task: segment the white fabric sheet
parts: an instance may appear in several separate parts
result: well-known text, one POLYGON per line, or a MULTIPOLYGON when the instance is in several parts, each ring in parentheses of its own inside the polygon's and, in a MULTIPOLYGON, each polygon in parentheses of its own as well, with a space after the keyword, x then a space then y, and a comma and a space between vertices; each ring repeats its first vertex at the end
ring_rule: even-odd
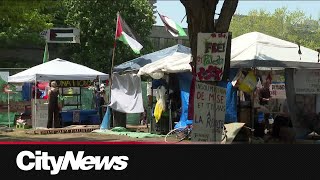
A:
POLYGON ((111 102, 109 106, 114 110, 125 113, 140 113, 144 112, 142 93, 141 84, 141 78, 135 74, 129 74, 119 75, 118 73, 114 73, 112 77, 111 98, 111 102))

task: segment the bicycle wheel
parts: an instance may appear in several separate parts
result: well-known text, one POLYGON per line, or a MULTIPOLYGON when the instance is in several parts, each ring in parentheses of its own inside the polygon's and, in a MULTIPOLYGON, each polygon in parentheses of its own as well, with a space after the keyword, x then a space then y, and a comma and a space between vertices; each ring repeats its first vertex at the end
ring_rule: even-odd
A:
POLYGON ((225 125, 224 128, 222 135, 222 138, 220 142, 221 144, 225 144, 226 143, 228 138, 227 135, 227 131, 225 125))
POLYGON ((186 127, 180 127, 182 128, 177 128, 170 131, 165 137, 164 141, 166 142, 177 143, 182 141, 188 137, 191 131, 186 127))

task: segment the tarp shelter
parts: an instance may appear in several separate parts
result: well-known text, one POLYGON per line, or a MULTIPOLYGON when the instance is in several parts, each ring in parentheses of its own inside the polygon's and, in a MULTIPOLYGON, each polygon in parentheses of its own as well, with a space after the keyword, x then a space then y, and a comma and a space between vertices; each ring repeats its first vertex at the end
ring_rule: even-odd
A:
POLYGON ((302 123, 307 117, 301 117, 297 109, 296 95, 294 89, 294 82, 293 77, 295 70, 293 69, 320 69, 319 54, 317 51, 304 47, 292 42, 287 41, 257 32, 252 32, 243 35, 236 38, 232 39, 231 58, 231 67, 236 68, 262 68, 285 69, 285 84, 286 94, 291 120, 297 137, 305 137, 310 131, 310 125, 308 125, 296 123, 298 119, 298 113, 302 123), (306 129, 302 126, 308 127, 306 129))
POLYGON ((126 62, 114 67, 114 72, 117 73, 123 72, 138 71, 138 75, 149 75, 154 78, 153 73, 159 73, 157 72, 166 73, 178 73, 177 76, 179 84, 181 97, 182 106, 182 110, 181 119, 184 123, 187 119, 188 109, 189 94, 191 79, 192 78, 191 71, 191 67, 189 64, 191 60, 191 49, 182 45, 178 44, 177 45, 160 50, 134 59, 130 61, 126 62))
POLYGON ((238 68, 264 67, 295 68, 312 68, 316 69, 320 68, 320 64, 318 64, 318 52, 314 50, 304 47, 294 43, 277 38, 258 32, 251 32, 232 39, 231 56, 231 67, 238 68), (301 53, 299 55, 299 48, 301 53))
MULTIPOLYGON (((142 56, 134 59, 130 61, 126 62, 114 67, 113 72, 118 72, 133 71, 138 70, 146 65, 160 60, 168 62, 168 59, 172 61, 172 60, 176 60, 182 58, 186 58, 187 56, 186 63, 189 59, 190 62, 190 57, 188 60, 188 56, 192 57, 191 56, 191 53, 190 48, 186 47, 182 45, 179 44, 174 46, 170 47, 148 54, 142 56)), ((166 68, 171 71, 175 71, 175 69, 169 69, 167 65, 166 68)), ((179 64, 174 64, 175 66, 179 64)), ((183 67, 185 67, 184 64, 183 67)), ((175 67, 170 67, 173 68, 175 67)))
POLYGON ((165 73, 170 73, 191 72, 192 69, 189 63, 191 62, 191 56, 190 51, 187 53, 176 52, 170 56, 165 57, 161 59, 146 65, 140 68, 138 75, 143 75, 147 74, 148 75, 153 76, 153 73, 160 73, 158 72, 165 73))
POLYGON ((107 80, 109 75, 95 70, 82 65, 71 62, 61 59, 57 58, 48 62, 38 65, 11 76, 9 76, 8 80, 10 83, 33 82, 36 80, 38 81, 55 80, 94 80, 98 75, 101 80, 107 80))

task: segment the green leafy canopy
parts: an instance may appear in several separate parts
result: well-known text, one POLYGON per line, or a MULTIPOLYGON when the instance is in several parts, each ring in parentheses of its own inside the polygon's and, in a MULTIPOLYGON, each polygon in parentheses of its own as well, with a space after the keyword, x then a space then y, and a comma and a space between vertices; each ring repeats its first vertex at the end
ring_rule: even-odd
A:
MULTIPOLYGON (((70 57, 75 61, 98 70, 108 73, 110 72, 112 52, 114 41, 116 25, 116 15, 118 11, 131 29, 140 36, 139 41, 144 47, 141 53, 143 54, 152 50, 152 46, 148 39, 150 32, 155 21, 153 15, 153 11, 148 0, 99 0, 65 0, 64 5, 68 11, 66 22, 68 25, 81 29, 81 34, 80 45, 69 45, 73 53, 70 57)), ((117 42, 114 65, 130 60, 137 56, 133 52, 128 46, 120 42, 117 42)))
POLYGON ((309 17, 301 10, 289 11, 286 7, 282 7, 277 9, 272 13, 262 9, 260 10, 253 10, 249 12, 247 16, 240 15, 235 14, 233 18, 231 23, 230 30, 233 34, 233 38, 249 32, 256 31, 263 33, 285 40, 296 43, 300 43, 301 45, 312 49, 316 49, 319 45, 320 41, 320 27, 318 21, 313 19, 309 17))

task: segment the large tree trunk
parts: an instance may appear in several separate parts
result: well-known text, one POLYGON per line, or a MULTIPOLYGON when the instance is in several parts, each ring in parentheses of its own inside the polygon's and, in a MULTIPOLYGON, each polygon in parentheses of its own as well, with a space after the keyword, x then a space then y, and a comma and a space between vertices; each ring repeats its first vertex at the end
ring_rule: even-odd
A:
MULTIPOLYGON (((215 32, 220 33, 224 33, 228 32, 231 20, 234 14, 238 4, 238 0, 224 0, 224 1, 219 17, 215 23, 216 8, 219 0, 180 0, 184 6, 186 10, 187 19, 188 27, 188 32, 192 54, 193 59, 192 64, 194 70, 196 70, 197 48, 197 36, 199 32, 206 33, 213 33, 215 32)), ((227 52, 226 50, 227 55, 225 58, 225 63, 223 76, 225 81, 229 74, 230 65, 231 37, 229 36, 227 47, 227 52)), ((216 82, 206 82, 207 84, 216 85, 216 82)), ((214 122, 214 126, 217 124, 214 122)), ((216 129, 216 127, 213 128, 216 129)))
MULTIPOLYGON (((216 23, 214 21, 214 16, 216 12, 216 7, 219 1, 220 0, 180 0, 183 5, 185 6, 187 18, 188 28, 188 32, 190 43, 193 58, 197 58, 197 34, 200 32, 208 33, 206 32, 228 32, 228 31, 232 17, 234 14, 238 4, 238 0, 225 0, 218 19, 216 23)), ((195 66, 195 59, 193 62, 195 66)))

